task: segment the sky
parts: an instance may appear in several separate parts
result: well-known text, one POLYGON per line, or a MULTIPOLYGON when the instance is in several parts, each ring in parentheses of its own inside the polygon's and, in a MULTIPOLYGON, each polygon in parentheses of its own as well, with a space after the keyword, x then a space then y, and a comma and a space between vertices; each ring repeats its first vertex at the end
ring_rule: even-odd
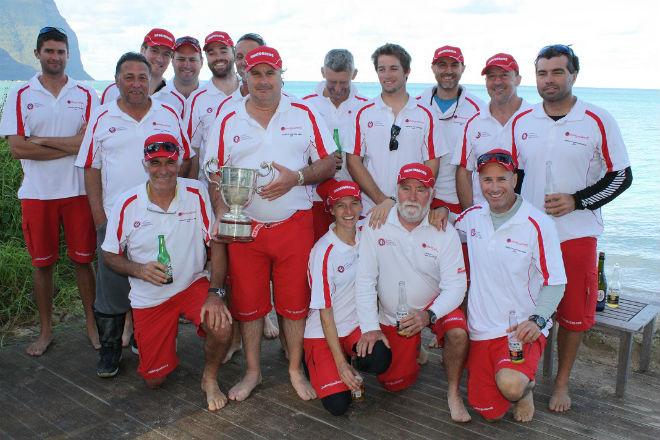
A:
MULTIPOLYGON (((88 73, 98 80, 111 79, 116 61, 123 52, 139 49, 145 34, 151 27, 164 27, 176 36, 191 35, 201 40, 209 33, 216 30, 227 31, 236 41, 243 33, 256 32, 280 52, 286 71, 283 78, 293 81, 320 81, 320 69, 325 53, 332 48, 347 48, 353 53, 358 71, 357 82, 377 82, 370 56, 376 47, 388 42, 401 44, 413 58, 409 83, 430 83, 434 81, 430 66, 434 49, 446 44, 459 46, 464 53, 466 68, 462 82, 468 84, 482 84, 481 70, 487 58, 500 51, 512 54, 521 66, 522 85, 534 85, 533 61, 540 48, 553 43, 571 44, 580 59, 581 69, 576 86, 591 87, 660 89, 660 30, 657 21, 660 16, 660 2, 656 0, 628 0, 624 2, 585 0, 524 1, 520 0, 455 0, 450 2, 419 0, 336 0, 332 1, 284 0, 190 1, 105 0, 100 2, 86 2, 78 0, 55 0, 60 11, 78 36, 83 64, 88 73)), ((207 79, 211 74, 205 65, 199 78, 207 79)), ((172 77, 171 66, 165 77, 172 77)))

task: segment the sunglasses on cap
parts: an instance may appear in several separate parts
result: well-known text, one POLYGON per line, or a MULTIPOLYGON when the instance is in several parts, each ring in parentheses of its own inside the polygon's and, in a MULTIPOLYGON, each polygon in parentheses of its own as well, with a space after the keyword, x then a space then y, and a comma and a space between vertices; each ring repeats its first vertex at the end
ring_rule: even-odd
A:
POLYGON ((55 32, 53 33, 58 33, 62 35, 66 36, 66 32, 61 28, 57 27, 47 26, 42 28, 41 28, 38 35, 42 35, 48 33, 55 32))
POLYGON ((148 145, 144 148, 145 155, 150 155, 158 152, 162 150, 171 154, 178 153, 178 147, 174 144, 170 142, 155 142, 148 145))
POLYGON ((177 38, 175 41, 175 45, 178 47, 184 44, 190 44, 199 47, 200 45, 199 41, 196 38, 188 36, 184 36, 184 37, 177 38))
POLYGON ((401 131, 401 127, 400 127, 395 124, 393 124, 391 128, 391 131, 390 135, 391 135, 389 143, 389 150, 392 151, 396 151, 398 148, 399 144, 397 138, 401 131))
POLYGON ((505 166, 510 167, 515 167, 512 156, 506 153, 486 153, 479 156, 477 160, 477 168, 479 169, 484 165, 491 162, 497 162, 505 166))
POLYGON ((553 45, 549 45, 542 48, 538 53, 538 57, 544 57, 547 53, 552 52, 558 52, 566 55, 572 57, 576 57, 571 47, 567 45, 559 44, 555 44, 553 45))

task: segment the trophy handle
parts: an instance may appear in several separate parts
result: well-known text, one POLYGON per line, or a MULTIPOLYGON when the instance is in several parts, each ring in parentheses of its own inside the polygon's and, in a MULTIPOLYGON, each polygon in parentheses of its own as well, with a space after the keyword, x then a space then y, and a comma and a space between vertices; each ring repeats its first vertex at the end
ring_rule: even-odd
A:
POLYGON ((216 175, 220 175, 221 171, 218 166, 218 159, 212 158, 205 163, 203 167, 203 171, 208 181, 212 183, 217 186, 218 191, 220 191, 221 187, 220 183, 212 179, 211 176, 216 175))
POLYGON ((271 162, 265 162, 265 161, 260 164, 260 168, 268 170, 264 172, 257 170, 257 174, 261 177, 266 177, 269 175, 271 176, 269 181, 266 184, 258 186, 255 193, 260 194, 263 188, 273 182, 275 176, 273 167, 271 162))

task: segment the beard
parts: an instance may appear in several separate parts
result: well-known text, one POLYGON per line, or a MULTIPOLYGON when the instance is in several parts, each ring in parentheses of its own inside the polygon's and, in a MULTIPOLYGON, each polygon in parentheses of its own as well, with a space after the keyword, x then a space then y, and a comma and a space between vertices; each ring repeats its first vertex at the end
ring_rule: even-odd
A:
POLYGON ((424 217, 428 214, 430 206, 432 199, 430 198, 426 205, 415 202, 405 201, 407 202, 401 202, 397 205, 397 209, 400 216, 406 221, 410 223, 416 223, 421 222, 424 217))
POLYGON ((228 77, 232 71, 233 64, 229 63, 223 67, 216 68, 216 67, 210 65, 208 66, 212 74, 215 78, 223 79, 228 77))

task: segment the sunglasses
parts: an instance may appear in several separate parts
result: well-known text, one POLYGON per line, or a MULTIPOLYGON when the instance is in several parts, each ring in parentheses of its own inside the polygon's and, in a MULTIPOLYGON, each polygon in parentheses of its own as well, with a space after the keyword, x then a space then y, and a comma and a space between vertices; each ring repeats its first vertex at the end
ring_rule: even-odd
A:
POLYGON ((48 33, 55 32, 53 33, 58 33, 62 35, 66 36, 66 32, 61 28, 57 27, 47 26, 42 28, 41 28, 38 35, 42 35, 48 33))
MULTIPOLYGON (((460 97, 462 93, 462 89, 463 88, 459 87, 458 92, 456 99, 456 103, 453 110, 452 114, 447 117, 443 118, 439 118, 440 121, 444 121, 453 119, 455 115, 457 110, 460 97)), ((431 105, 432 106, 435 94, 435 92, 434 92, 431 98, 430 106, 431 105)), ((437 85, 436 87, 435 91, 436 89, 437 91, 437 85)))
POLYGON ((559 44, 555 44, 553 45, 549 45, 542 48, 538 53, 538 57, 545 57, 546 54, 550 52, 558 52, 566 55, 570 57, 576 57, 571 47, 567 45, 559 44))
POLYGON ((391 135, 389 143, 389 150, 392 151, 396 151, 398 148, 399 144, 397 138, 401 131, 401 127, 400 127, 395 124, 393 124, 391 128, 391 131, 390 135, 391 135))
POLYGON ((172 154, 178 153, 178 147, 174 144, 170 142, 155 142, 148 145, 144 148, 145 156, 153 154, 162 150, 172 154))
POLYGON ((196 47, 199 47, 200 45, 199 41, 196 38, 188 36, 184 36, 176 39, 175 44, 177 47, 182 45, 185 44, 190 44, 196 47))
POLYGON ((514 166, 513 159, 511 155, 506 153, 486 153, 479 156, 477 160, 477 169, 484 165, 491 162, 497 162, 503 165, 508 166, 514 166))

